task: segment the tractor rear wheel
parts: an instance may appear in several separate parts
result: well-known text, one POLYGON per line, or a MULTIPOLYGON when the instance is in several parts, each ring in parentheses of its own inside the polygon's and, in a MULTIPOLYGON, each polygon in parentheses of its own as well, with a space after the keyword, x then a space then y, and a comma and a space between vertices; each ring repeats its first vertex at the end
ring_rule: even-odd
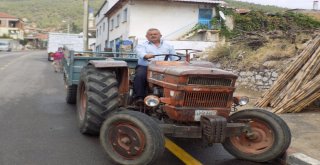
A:
POLYGON ((272 113, 265 110, 254 109, 252 110, 243 110, 235 113, 230 116, 229 122, 238 123, 245 123, 249 124, 251 131, 245 132, 238 136, 228 137, 223 144, 224 147, 229 153, 238 158, 258 162, 265 162, 273 160, 282 155, 288 148, 290 144, 291 140, 291 135, 290 130, 286 123, 278 116, 272 113))
POLYGON ((82 69, 80 77, 80 81, 78 86, 77 97, 77 114, 79 122, 80 132, 84 134, 99 134, 100 128, 103 122, 108 115, 118 109, 118 83, 115 76, 112 71, 101 69, 94 68, 93 66, 87 66, 82 69))
POLYGON ((113 114, 108 117, 103 124, 100 135, 100 140, 103 147, 107 154, 108 159, 112 161, 114 164, 131 165, 143 165, 152 164, 163 154, 165 142, 163 133, 157 123, 149 116, 143 113, 134 111, 125 110, 113 114))

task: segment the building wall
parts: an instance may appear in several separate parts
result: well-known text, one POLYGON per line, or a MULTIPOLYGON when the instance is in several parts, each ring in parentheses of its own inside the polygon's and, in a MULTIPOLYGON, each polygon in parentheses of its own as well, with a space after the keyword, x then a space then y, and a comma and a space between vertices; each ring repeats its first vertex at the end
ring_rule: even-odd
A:
POLYGON ((119 0, 108 0, 108 8, 107 6, 108 10, 116 4, 119 0))
POLYGON ((96 49, 96 51, 102 51, 107 47, 106 42, 107 40, 108 42, 108 18, 104 15, 108 10, 108 1, 102 8, 99 13, 96 14, 96 30, 97 28, 96 35, 96 43, 95 45, 97 49, 97 46, 99 50, 96 49), (105 28, 102 27, 104 26, 105 28))
POLYGON ((8 22, 9 24, 8 20, 9 19, 1 18, 0 19, 0 27, 8 27, 8 22))
POLYGON ((129 3, 119 10, 109 18, 110 25, 109 28, 110 35, 109 36, 109 40, 112 41, 119 39, 127 40, 129 37, 129 28, 130 23, 129 21, 132 16, 131 13, 131 9, 129 3), (124 21, 124 15, 125 15, 124 11, 127 10, 127 19, 128 20, 124 21), (117 21, 119 15, 120 19, 119 26, 117 26, 117 21), (111 21, 113 20, 114 22, 114 26, 112 29, 111 21))
POLYGON ((0 27, 0 36, 6 35, 9 36, 14 39, 18 39, 23 40, 24 38, 24 34, 23 30, 22 30, 18 28, 6 28, 0 27))
POLYGON ((14 39, 24 39, 23 25, 21 21, 17 19, 14 19, 0 18, 1 23, 0 26, 0 36, 7 35, 14 39), (15 26, 14 27, 10 27, 9 22, 15 22, 15 26))
MULTIPOLYGON (((97 36, 97 42, 96 46, 101 45, 101 50, 103 50, 105 41, 108 37, 109 44, 107 45, 115 50, 115 46, 118 40, 144 40, 146 32, 149 28, 158 28, 161 32, 164 39, 169 40, 176 40, 180 37, 188 32, 198 23, 199 15, 199 8, 207 8, 212 9, 212 14, 213 18, 216 15, 215 10, 215 5, 213 4, 208 5, 191 3, 184 3, 163 1, 135 0, 130 0, 126 5, 119 9, 108 18, 109 26, 109 30, 104 32, 102 37, 99 32, 97 36), (127 10, 127 21, 123 21, 124 10, 127 10), (120 18, 119 26, 117 26, 117 20, 118 14, 120 18), (114 25, 112 28, 112 19, 114 25)), ((118 1, 116 0, 111 0, 105 5, 104 9, 101 10, 100 14, 105 13, 118 1)), ((97 24, 97 28, 100 32, 100 27, 102 23, 102 18, 97 16, 96 22, 101 22, 97 24)))
MULTIPOLYGON (((130 27, 129 36, 135 36, 139 39, 144 39, 147 29, 152 28, 158 28, 166 39, 173 40, 186 33, 192 29, 198 22, 199 12, 199 8, 213 8, 213 5, 207 5, 186 3, 170 2, 156 1, 158 2, 144 1, 134 1, 131 6, 131 10, 130 21, 131 22, 130 27)), ((217 15, 216 14, 214 8, 213 10, 213 16, 217 15)))

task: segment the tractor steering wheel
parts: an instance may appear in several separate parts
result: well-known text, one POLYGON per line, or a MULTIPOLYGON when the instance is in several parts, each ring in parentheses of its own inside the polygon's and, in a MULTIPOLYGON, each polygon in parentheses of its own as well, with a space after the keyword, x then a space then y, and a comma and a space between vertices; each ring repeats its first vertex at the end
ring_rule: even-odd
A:
MULTIPOLYGON (((178 57, 178 59, 172 61, 177 61, 181 60, 181 56, 174 54, 157 54, 156 56, 155 54, 153 58, 160 56, 165 56, 164 61, 168 61, 169 57, 172 56, 178 57)), ((150 62, 150 59, 149 60, 150 62)))

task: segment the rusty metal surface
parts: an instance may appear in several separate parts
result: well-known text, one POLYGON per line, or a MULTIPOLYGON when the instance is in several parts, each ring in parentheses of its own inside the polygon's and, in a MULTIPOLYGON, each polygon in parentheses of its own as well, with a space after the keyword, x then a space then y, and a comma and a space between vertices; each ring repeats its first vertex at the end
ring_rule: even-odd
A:
POLYGON ((181 126, 170 124, 161 124, 159 125, 163 133, 167 135, 168 136, 174 137, 189 138, 201 138, 202 136, 202 128, 199 126, 181 126))
POLYGON ((152 61, 148 67, 148 68, 150 71, 154 71, 171 75, 181 76, 186 75, 209 75, 207 76, 213 75, 223 77, 227 76, 227 77, 236 79, 237 77, 236 75, 230 72, 219 69, 213 68, 208 68, 204 66, 203 67, 199 66, 194 66, 190 65, 189 66, 187 62, 176 61, 178 62, 166 61, 152 61))
POLYGON ((156 85, 163 87, 163 97, 160 98, 163 103, 165 103, 164 110, 170 118, 178 121, 195 122, 195 110, 215 110, 222 116, 228 117, 233 101, 233 93, 235 89, 234 87, 237 76, 229 72, 226 72, 218 69, 199 67, 201 66, 191 66, 185 62, 177 62, 155 61, 148 67, 148 81, 150 87, 156 85))
POLYGON ((208 93, 202 92, 185 92, 184 103, 183 101, 183 106, 188 107, 221 107, 219 108, 227 107, 228 105, 229 98, 230 98, 232 94, 230 95, 229 93, 221 92, 206 92, 208 93))
POLYGON ((148 79, 148 82, 152 84, 152 83, 163 87, 168 89, 184 91, 194 91, 211 92, 215 91, 222 92, 232 92, 236 89, 233 87, 224 87, 218 86, 212 85, 214 86, 194 85, 183 85, 178 83, 179 81, 179 79, 184 79, 182 78, 178 78, 174 80, 175 79, 168 79, 171 77, 167 76, 162 80, 158 80, 151 78, 148 79))
POLYGON ((175 107, 170 105, 166 105, 162 108, 164 108, 164 110, 169 117, 169 118, 177 121, 190 122, 196 122, 194 118, 195 118, 195 111, 198 110, 210 110, 218 112, 215 114, 220 116, 227 117, 228 117, 230 112, 230 108, 205 108, 201 107, 197 108, 183 107, 175 107))
POLYGON ((118 87, 119 95, 121 99, 119 101, 119 105, 125 106, 126 104, 127 106, 127 98, 129 94, 129 82, 130 84, 129 77, 129 68, 125 67, 121 68, 117 68, 116 70, 117 74, 118 77, 117 77, 119 85, 118 87))
POLYGON ((116 151, 119 155, 126 159, 131 160, 132 160, 139 157, 143 153, 146 143, 145 136, 143 132, 138 128, 130 123, 122 122, 118 123, 114 123, 108 133, 109 137, 108 136, 109 141, 112 145, 114 151, 116 151))
POLYGON ((227 121, 225 117, 223 117, 215 115, 208 116, 204 115, 206 116, 201 116, 201 121, 200 121, 202 129, 203 129, 203 139, 210 145, 212 145, 214 143, 223 143, 226 137, 226 131, 227 121))
MULTIPOLYGON (((204 138, 204 132, 209 128, 204 128, 204 124, 203 126, 201 122, 201 126, 200 124, 188 126, 184 125, 168 124, 159 124, 160 127, 163 133, 167 136, 173 137, 188 138, 204 138)), ((243 129, 246 125, 242 123, 227 123, 224 117, 218 116, 216 115, 214 116, 220 118, 224 126, 224 127, 220 129, 223 133, 223 139, 226 137, 237 135, 241 134, 241 133, 243 129)), ((211 135, 212 137, 217 135, 216 131, 211 131, 211 134, 210 132, 206 132, 206 134, 210 136, 211 135)), ((212 126, 216 124, 214 120, 213 122, 207 123, 206 127, 207 126, 209 126, 210 128, 214 128, 212 126)), ((221 135, 222 134, 218 135, 221 136, 221 135)))
POLYGON ((237 136, 230 137, 230 140, 233 145, 239 150, 244 153, 249 154, 259 154, 263 153, 271 148, 275 141, 275 136, 271 128, 269 128, 267 124, 260 120, 254 119, 249 123, 251 130, 250 134, 246 133, 242 133, 241 135, 237 136))
POLYGON ((204 85, 221 86, 232 86, 233 82, 232 84, 233 79, 222 78, 212 77, 202 77, 196 76, 193 76, 189 77, 187 84, 190 85, 204 85))
POLYGON ((78 112, 79 114, 80 120, 84 120, 87 108, 87 95, 86 88, 84 83, 80 83, 79 91, 80 93, 79 92, 80 98, 80 107, 79 105, 80 111, 78 112))
POLYGON ((90 60, 89 63, 93 65, 97 68, 108 68, 123 67, 128 67, 127 63, 124 61, 117 61, 112 59, 109 59, 105 60, 90 60))

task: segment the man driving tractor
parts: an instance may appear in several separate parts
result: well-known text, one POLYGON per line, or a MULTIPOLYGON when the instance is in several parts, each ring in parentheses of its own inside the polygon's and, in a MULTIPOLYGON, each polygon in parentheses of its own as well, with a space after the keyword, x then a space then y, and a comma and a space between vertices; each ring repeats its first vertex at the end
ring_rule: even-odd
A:
POLYGON ((146 35, 147 41, 137 46, 136 51, 138 58, 138 64, 136 68, 136 75, 134 79, 134 85, 135 99, 137 103, 142 101, 142 103, 145 96, 146 96, 147 76, 147 67, 149 63, 149 60, 156 60, 160 61, 165 59, 165 56, 154 56, 157 55, 175 55, 176 53, 173 46, 165 42, 161 39, 162 36, 160 31, 156 28, 152 28, 147 31, 146 35))

